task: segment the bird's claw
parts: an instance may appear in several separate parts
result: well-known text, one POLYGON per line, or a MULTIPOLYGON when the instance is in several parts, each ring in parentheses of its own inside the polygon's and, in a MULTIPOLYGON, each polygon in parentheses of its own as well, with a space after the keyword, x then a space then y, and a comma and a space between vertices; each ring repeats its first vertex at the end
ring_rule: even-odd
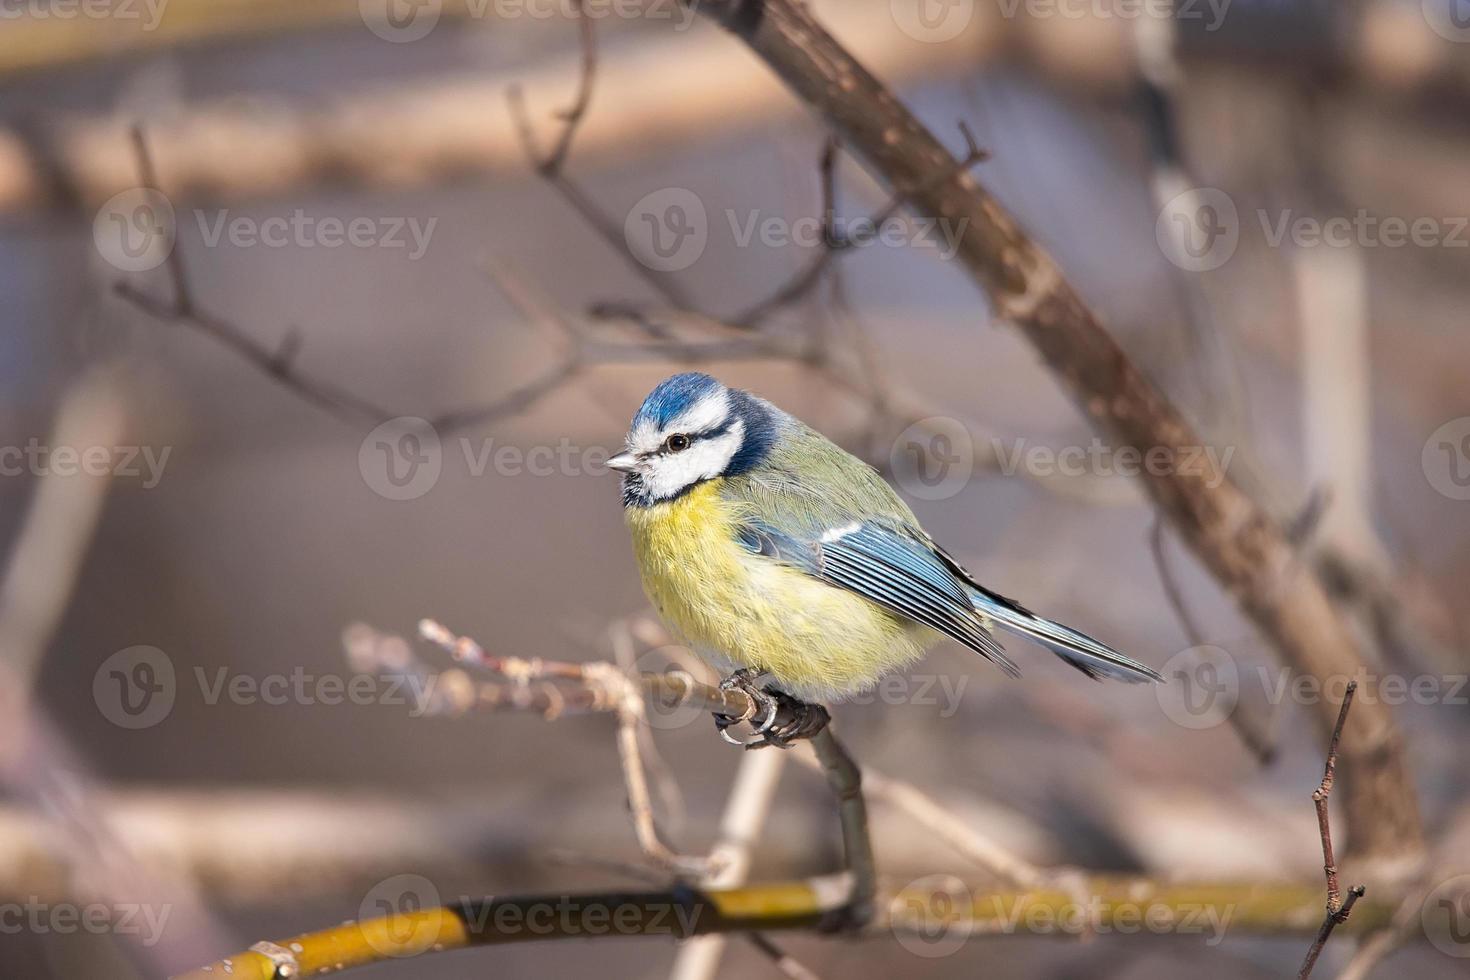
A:
POLYGON ((831 718, 822 706, 801 701, 781 691, 767 691, 758 686, 763 672, 753 668, 742 668, 723 680, 720 685, 721 690, 739 690, 752 700, 754 709, 748 719, 715 714, 714 721, 721 738, 731 744, 748 749, 757 749, 772 745, 786 749, 794 741, 814 736, 828 724, 831 718), (741 741, 730 734, 729 729, 742 720, 750 720, 755 737, 749 741, 741 741), (788 710, 789 720, 779 725, 783 707, 788 710))

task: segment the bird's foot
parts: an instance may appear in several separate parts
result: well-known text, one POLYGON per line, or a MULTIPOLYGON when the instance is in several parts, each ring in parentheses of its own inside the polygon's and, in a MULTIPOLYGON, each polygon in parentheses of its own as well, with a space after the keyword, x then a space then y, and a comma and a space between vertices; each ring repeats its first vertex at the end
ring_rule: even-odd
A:
POLYGON ((722 738, 731 744, 744 747, 753 744, 741 741, 730 734, 729 728, 743 721, 749 721, 756 732, 756 742, 760 741, 764 732, 774 726, 779 708, 775 698, 760 686, 764 673, 757 668, 740 668, 721 681, 719 688, 723 691, 739 690, 751 700, 753 708, 747 715, 740 717, 715 713, 713 717, 716 728, 722 738))
POLYGON ((769 745, 785 748, 795 741, 813 737, 830 723, 830 716, 822 706, 805 702, 778 690, 768 691, 759 686, 764 673, 756 668, 741 668, 720 683, 721 690, 739 690, 752 700, 754 709, 746 718, 714 714, 716 729, 724 740, 747 749, 763 748, 769 745), (730 734, 729 728, 742 721, 750 721, 755 737, 749 741, 741 741, 730 734))

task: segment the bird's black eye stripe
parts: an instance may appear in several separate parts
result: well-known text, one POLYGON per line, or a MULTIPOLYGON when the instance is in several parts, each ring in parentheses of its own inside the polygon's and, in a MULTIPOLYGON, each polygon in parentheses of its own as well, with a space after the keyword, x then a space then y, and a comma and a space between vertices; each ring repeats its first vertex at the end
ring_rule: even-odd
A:
POLYGON ((689 448, 695 440, 700 439, 720 437, 730 431, 734 419, 727 419, 717 425, 692 433, 675 433, 666 438, 660 452, 664 454, 681 452, 689 448))

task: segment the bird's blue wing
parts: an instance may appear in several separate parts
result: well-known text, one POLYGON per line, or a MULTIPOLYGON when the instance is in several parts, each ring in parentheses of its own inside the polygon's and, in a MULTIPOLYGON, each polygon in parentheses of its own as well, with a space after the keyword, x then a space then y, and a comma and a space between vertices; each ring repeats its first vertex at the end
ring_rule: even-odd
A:
POLYGON ((992 661, 1014 677, 1020 673, 987 630, 984 621, 975 610, 967 588, 928 544, 882 521, 858 522, 826 530, 813 540, 790 534, 758 521, 748 521, 739 532, 742 545, 750 551, 800 569, 835 586, 851 591, 889 610, 961 642, 992 661))

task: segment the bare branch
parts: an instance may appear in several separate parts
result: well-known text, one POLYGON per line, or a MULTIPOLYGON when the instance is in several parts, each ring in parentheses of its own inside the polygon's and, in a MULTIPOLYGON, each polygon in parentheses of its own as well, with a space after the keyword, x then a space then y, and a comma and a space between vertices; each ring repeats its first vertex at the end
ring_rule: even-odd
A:
MULTIPOLYGON (((599 932, 607 937, 827 930, 841 926, 853 883, 846 875, 717 890, 672 889, 626 892, 498 897, 351 923, 270 943, 266 950, 290 950, 293 969, 302 977, 459 948, 525 941, 528 910, 550 907, 575 910, 571 916, 550 916, 550 929, 535 933, 541 941, 587 936, 583 921, 624 923, 626 927, 599 932)), ((1318 901, 1316 889, 1292 884, 1233 884, 1165 883, 1145 879, 1092 877, 1084 885, 1099 928, 1136 928, 1142 909, 1164 921, 1187 921, 1204 909, 1229 910, 1232 936, 1297 934, 1318 901)), ((888 894, 863 932, 868 937, 921 934, 932 940, 936 924, 953 937, 1056 935, 1056 924, 1078 914, 1073 897, 1064 892, 999 891, 956 879, 960 901, 949 895, 940 909, 931 891, 909 888, 888 894)), ((280 963, 253 949, 175 979, 215 980, 225 972, 239 980, 277 980, 280 963)), ((1365 900, 1357 906, 1352 928, 1381 928, 1394 913, 1394 905, 1365 900)))
MULTIPOLYGON (((1188 607, 1168 560, 1162 516, 1155 516, 1150 535, 1150 545, 1154 562, 1166 599, 1182 627, 1191 646, 1198 647, 1206 644, 1203 633, 1188 607)), ((1268 765, 1276 758, 1277 748, 1274 726, 1275 716, 1274 711, 1263 724, 1257 724, 1255 714, 1239 707, 1229 713, 1229 722, 1244 746, 1262 766, 1268 765)))
POLYGON ((1298 980, 1307 980, 1325 944, 1337 926, 1347 921, 1353 907, 1366 891, 1363 885, 1352 886, 1346 900, 1341 897, 1329 819, 1329 801, 1335 780, 1337 759, 1340 740, 1357 687, 1357 681, 1352 681, 1347 685, 1341 707, 1330 739, 1322 781, 1312 795, 1317 816, 1322 847, 1327 891, 1326 912, 1316 938, 1309 950, 1298 976, 1298 980))
POLYGON ((593 19, 583 13, 581 0, 576 1, 581 37, 581 66, 577 95, 571 107, 560 113, 562 124, 555 146, 545 157, 540 154, 522 89, 518 84, 507 89, 507 104, 524 150, 535 171, 569 203, 606 244, 623 257, 628 266, 668 302, 678 306, 688 306, 688 296, 672 277, 645 264, 629 251, 621 226, 603 212, 583 189, 566 175, 565 170, 574 137, 588 110, 594 90, 597 62, 597 46, 593 19))
MULTIPOLYGON (((835 150, 841 143, 834 138, 825 143, 821 168, 823 189, 822 246, 804 268, 766 298, 735 314, 727 322, 738 328, 752 328, 759 325, 772 314, 806 296, 817 286, 833 261, 866 241, 865 235, 850 236, 838 233, 835 228, 835 150)), ((863 225, 874 235, 904 207, 912 196, 950 180, 989 158, 989 153, 978 146, 968 125, 961 120, 959 127, 966 143, 966 154, 949 167, 926 177, 918 186, 898 189, 887 204, 864 221, 863 225)))
MULTIPOLYGON (((989 295, 998 316, 1010 321, 1026 335, 1096 426, 1122 446, 1181 460, 1205 443, 1183 415, 1129 357, 1063 276, 1055 262, 969 173, 958 174, 934 187, 923 186, 926 175, 953 169, 955 157, 796 0, 764 0, 755 19, 739 16, 748 6, 737 0, 711 0, 697 8, 733 31, 841 136, 846 145, 895 188, 913 188, 912 205, 923 212, 965 224, 957 256, 989 295)), ((1142 482, 1160 510, 1282 656, 1299 673, 1320 678, 1356 676, 1363 664, 1358 645, 1317 576, 1294 568, 1296 552, 1278 522, 1213 462, 1200 466, 1173 466, 1142 473, 1142 482)), ((1353 779, 1345 784, 1355 847, 1391 862, 1423 854, 1423 829, 1402 736, 1387 706, 1378 698, 1366 700, 1341 748, 1353 764, 1353 779)), ((1332 728, 1330 713, 1320 708, 1315 718, 1324 734, 1332 728)))

